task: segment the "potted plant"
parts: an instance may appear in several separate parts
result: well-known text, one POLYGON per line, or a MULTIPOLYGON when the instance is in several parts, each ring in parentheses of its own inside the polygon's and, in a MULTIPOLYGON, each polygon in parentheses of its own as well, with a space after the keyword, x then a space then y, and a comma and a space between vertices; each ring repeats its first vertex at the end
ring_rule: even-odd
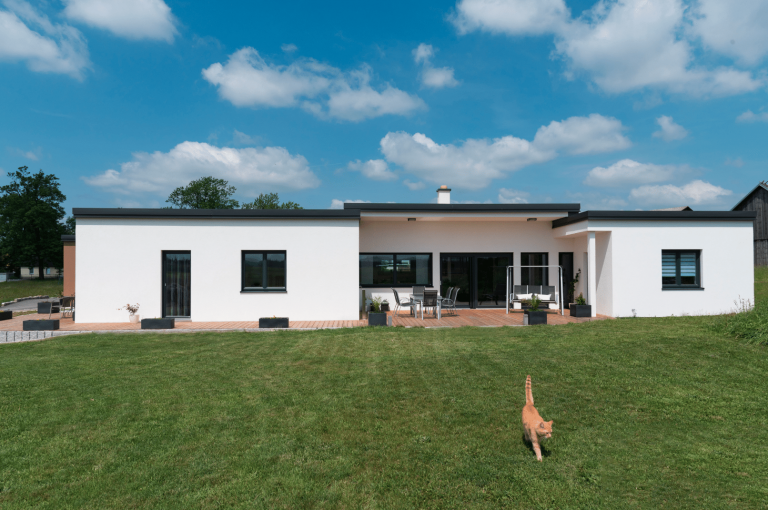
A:
POLYGON ((534 293, 530 301, 529 309, 524 311, 524 325, 532 325, 547 324, 547 312, 538 309, 541 303, 540 298, 534 293))
POLYGON ((147 319, 141 319, 141 330, 174 329, 175 327, 175 318, 149 318, 147 319))
POLYGON ((117 310, 127 310, 129 313, 129 321, 132 323, 138 323, 141 317, 135 313, 139 310, 140 305, 138 303, 134 305, 127 304, 117 310))
POLYGON ((38 331, 59 330, 59 319, 42 319, 40 320, 27 320, 23 321, 23 331, 38 331))
POLYGON ((12 319, 13 312, 9 310, 0 310, 0 321, 8 320, 12 319))
POLYGON ((259 329, 289 328, 289 317, 279 317, 273 316, 266 318, 259 318, 259 329))
POLYGON ((387 326, 387 313, 381 311, 382 298, 380 296, 373 298, 372 305, 373 311, 368 313, 368 326, 387 326))
POLYGON ((591 305, 586 304, 586 301, 583 296, 581 292, 577 298, 575 303, 571 303, 569 309, 570 316, 577 317, 592 317, 592 309, 591 305))

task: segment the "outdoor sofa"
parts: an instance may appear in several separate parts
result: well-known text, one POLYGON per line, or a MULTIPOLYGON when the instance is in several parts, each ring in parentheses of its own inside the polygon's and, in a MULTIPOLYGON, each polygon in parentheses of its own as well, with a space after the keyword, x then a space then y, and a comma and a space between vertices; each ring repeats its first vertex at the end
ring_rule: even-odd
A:
POLYGON ((558 309, 558 296, 555 286, 527 285, 514 285, 513 292, 510 296, 510 302, 513 308, 522 309, 522 300, 526 299, 530 300, 530 297, 523 298, 519 297, 536 294, 541 300, 542 307, 553 309, 558 309))

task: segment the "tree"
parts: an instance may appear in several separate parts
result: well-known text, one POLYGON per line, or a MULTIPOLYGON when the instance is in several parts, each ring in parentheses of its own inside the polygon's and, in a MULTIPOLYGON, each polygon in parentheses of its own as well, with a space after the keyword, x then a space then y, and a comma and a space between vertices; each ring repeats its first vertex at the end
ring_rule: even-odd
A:
POLYGON ((63 234, 74 235, 76 234, 76 221, 74 216, 69 216, 66 220, 63 225, 63 230, 64 228, 63 234))
POLYGON ((169 196, 166 202, 172 203, 176 208, 185 209, 234 209, 239 207, 239 202, 231 198, 237 189, 233 186, 228 186, 228 182, 222 179, 217 179, 209 176, 198 179, 191 182, 186 186, 176 188, 169 196))
POLYGON ((251 203, 242 203, 242 209, 304 209, 298 204, 290 201, 282 203, 279 202, 279 197, 277 193, 269 193, 265 194, 261 194, 251 203))
POLYGON ((61 266, 63 254, 60 238, 65 229, 61 222, 65 213, 61 204, 67 197, 60 191, 58 178, 52 174, 46 174, 41 170, 35 174, 29 174, 28 167, 22 166, 15 172, 9 172, 10 183, 0 188, 0 249, 10 266, 15 267, 28 263, 36 265, 39 269, 39 279, 44 279, 44 270, 46 263, 56 267, 61 266))

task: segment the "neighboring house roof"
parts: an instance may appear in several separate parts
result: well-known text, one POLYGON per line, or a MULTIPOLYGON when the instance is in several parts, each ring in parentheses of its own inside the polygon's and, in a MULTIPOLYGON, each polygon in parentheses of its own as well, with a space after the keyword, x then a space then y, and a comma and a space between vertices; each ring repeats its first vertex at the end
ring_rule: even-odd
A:
POLYGON ((260 210, 254 209, 223 209, 219 210, 209 209, 136 209, 114 208, 73 208, 73 217, 80 218, 153 218, 157 219, 166 218, 211 219, 248 219, 252 218, 267 219, 350 219, 359 218, 359 211, 322 209, 318 210, 308 209, 293 210, 289 209, 260 210))
POLYGON ((682 207, 676 207, 668 208, 656 209, 652 211, 693 211, 693 209, 688 206, 680 206, 682 207))
POLYGON ((762 188, 768 191, 768 182, 762 181, 754 188, 737 204, 733 207, 732 211, 736 211, 746 201, 750 198, 752 194, 756 192, 758 189, 762 188))
POLYGON ((61 235, 61 242, 75 242, 75 235, 61 235))
POLYGON ((344 210, 348 211, 352 210, 386 212, 437 212, 559 212, 576 213, 580 211, 580 204, 576 203, 521 204, 425 204, 421 203, 415 204, 391 203, 344 203, 344 210))
POLYGON ((674 221, 753 221, 757 214, 752 211, 586 211, 564 218, 558 219, 552 222, 552 227, 556 228, 586 220, 651 220, 674 221))

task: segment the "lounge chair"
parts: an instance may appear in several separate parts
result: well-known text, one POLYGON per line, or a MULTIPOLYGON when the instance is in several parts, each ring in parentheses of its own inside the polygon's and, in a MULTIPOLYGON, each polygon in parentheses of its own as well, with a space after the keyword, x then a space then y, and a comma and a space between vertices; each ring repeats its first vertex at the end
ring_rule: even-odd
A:
POLYGON ((399 309, 405 307, 409 307, 411 315, 415 314, 414 313, 414 303, 412 300, 408 300, 402 301, 400 300, 398 291, 394 288, 392 288, 396 303, 394 312, 397 316, 399 309))

